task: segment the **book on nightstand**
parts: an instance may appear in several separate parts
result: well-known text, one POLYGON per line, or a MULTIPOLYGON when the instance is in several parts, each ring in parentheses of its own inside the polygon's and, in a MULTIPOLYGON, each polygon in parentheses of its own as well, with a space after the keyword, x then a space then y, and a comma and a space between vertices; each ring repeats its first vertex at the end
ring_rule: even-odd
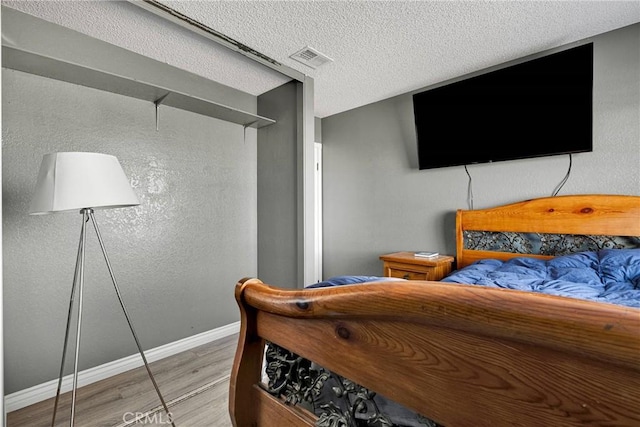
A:
POLYGON ((414 255, 415 257, 426 258, 433 258, 438 256, 439 254, 438 252, 424 251, 418 251, 420 252, 415 252, 414 255))

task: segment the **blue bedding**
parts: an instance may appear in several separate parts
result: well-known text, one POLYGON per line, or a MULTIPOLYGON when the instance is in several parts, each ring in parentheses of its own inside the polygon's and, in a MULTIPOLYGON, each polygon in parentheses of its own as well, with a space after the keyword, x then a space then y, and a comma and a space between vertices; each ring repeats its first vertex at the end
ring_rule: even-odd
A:
MULTIPOLYGON (((522 290, 597 301, 640 308, 640 249, 605 249, 597 251, 589 251, 560 256, 546 260, 527 257, 518 257, 505 261, 494 259, 485 259, 453 272, 441 280, 445 282, 522 290)), ((336 286, 379 281, 404 280, 386 277, 346 275, 334 277, 307 287, 314 288, 336 286)))
POLYGON ((519 257, 506 261, 491 259, 480 260, 445 277, 442 281, 446 282, 523 290, 610 303, 640 308, 640 249, 607 249, 597 251, 576 253, 545 260, 523 257, 519 257))
POLYGON ((324 281, 316 283, 306 287, 306 289, 312 288, 316 288, 338 286, 368 282, 383 281, 390 281, 397 280, 401 281, 405 279, 375 276, 344 275, 342 276, 335 276, 324 281))

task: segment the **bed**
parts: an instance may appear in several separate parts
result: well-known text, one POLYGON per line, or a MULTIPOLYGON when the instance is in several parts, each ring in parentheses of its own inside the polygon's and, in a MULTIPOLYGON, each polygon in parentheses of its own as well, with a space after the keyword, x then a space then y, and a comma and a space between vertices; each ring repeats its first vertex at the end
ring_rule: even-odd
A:
MULTIPOLYGON (((241 330, 230 381, 229 409, 234 426, 391 426, 380 407, 369 408, 372 397, 378 395, 419 416, 418 425, 467 426, 574 426, 579 425, 640 426, 640 308, 583 298, 444 281, 402 281, 378 278, 358 284, 292 290, 266 284, 255 278, 243 278, 236 286, 236 298, 241 311, 241 330), (324 405, 325 413, 312 412, 303 402, 308 395, 319 393, 313 372, 321 372, 323 382, 337 376, 339 386, 333 388, 334 393, 355 395, 355 403, 346 409, 330 403, 324 405), (265 383, 265 344, 270 357, 281 358, 280 350, 295 358, 295 369, 274 372, 286 381, 286 385, 265 383), (359 413, 367 413, 365 420, 353 418, 359 413)), ((535 199, 488 209, 458 211, 456 215, 456 272, 486 262, 509 262, 513 259, 550 262, 573 253, 627 251, 640 247, 640 197, 619 195, 576 195, 535 199)), ((640 288, 640 280, 631 285, 640 288)))

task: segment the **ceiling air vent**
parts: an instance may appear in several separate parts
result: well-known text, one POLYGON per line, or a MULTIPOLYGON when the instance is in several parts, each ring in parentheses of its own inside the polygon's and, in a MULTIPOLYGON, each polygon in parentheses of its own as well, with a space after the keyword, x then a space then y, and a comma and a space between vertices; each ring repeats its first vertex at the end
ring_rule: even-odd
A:
POLYGON ((290 58, 291 58, 314 69, 328 62, 332 62, 333 60, 325 55, 312 48, 307 46, 299 51, 291 55, 290 58))

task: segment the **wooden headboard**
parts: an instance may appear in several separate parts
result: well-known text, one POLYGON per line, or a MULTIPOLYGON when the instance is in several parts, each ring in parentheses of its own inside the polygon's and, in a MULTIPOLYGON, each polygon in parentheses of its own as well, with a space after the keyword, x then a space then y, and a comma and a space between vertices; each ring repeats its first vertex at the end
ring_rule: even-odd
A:
POLYGON ((640 247, 640 196, 591 194, 593 195, 574 195, 539 198, 487 209, 473 210, 457 210, 456 219, 457 269, 484 258, 508 259, 518 256, 527 256, 539 258, 549 258, 573 251, 601 249, 615 247, 640 247), (522 241, 527 238, 520 233, 530 235, 534 234, 544 242, 541 246, 522 241), (554 234, 563 236, 555 239, 555 245, 547 244, 554 234), (487 245, 487 241, 494 243, 502 241, 509 244, 487 245), (629 236, 628 241, 621 241, 619 236, 629 236), (573 235, 568 246, 566 244, 568 235, 573 235), (564 244, 561 250, 558 249, 558 241, 564 244), (486 237, 493 232, 499 236, 486 237), (576 244, 575 240, 581 240, 580 244, 576 244))

